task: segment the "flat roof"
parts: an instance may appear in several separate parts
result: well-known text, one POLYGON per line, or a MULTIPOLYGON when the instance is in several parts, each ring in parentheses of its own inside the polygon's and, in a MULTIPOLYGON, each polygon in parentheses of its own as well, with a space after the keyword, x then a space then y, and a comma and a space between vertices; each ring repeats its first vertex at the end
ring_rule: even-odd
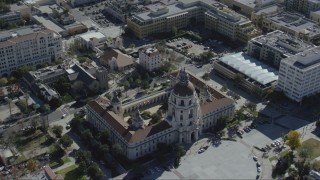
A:
POLYGON ((220 61, 238 71, 244 74, 250 78, 264 85, 278 80, 278 75, 276 75, 277 71, 274 69, 262 63, 246 54, 242 52, 238 53, 224 56, 219 59, 220 61))
POLYGON ((315 22, 308 19, 298 14, 286 12, 283 12, 268 18, 274 23, 282 26, 289 29, 293 30, 293 31, 302 33, 312 36, 320 34, 320 29, 318 25, 315 22))
POLYGON ((283 60, 283 64, 284 63, 291 65, 292 65, 301 69, 305 69, 314 67, 315 66, 319 66, 320 64, 320 47, 316 47, 314 48, 313 48, 290 57, 283 60))
POLYGON ((198 8, 200 6, 185 7, 187 8, 185 8, 178 4, 172 4, 165 7, 161 7, 167 9, 167 12, 165 13, 161 13, 158 15, 155 14, 151 11, 149 11, 141 13, 135 15, 135 17, 138 17, 138 19, 145 21, 152 19, 154 19, 166 17, 178 14, 194 9, 198 8))
POLYGON ((285 33, 279 30, 277 30, 264 35, 263 35, 256 37, 251 40, 251 42, 255 42, 259 44, 263 45, 276 50, 282 53, 283 54, 290 56, 311 48, 315 46, 314 45, 310 43, 306 42, 291 35, 285 33))
POLYGON ((42 24, 47 28, 52 30, 58 33, 62 32, 63 31, 65 30, 63 29, 59 26, 50 20, 44 18, 36 15, 33 16, 34 18, 35 19, 42 24))
POLYGON ((91 32, 88 32, 84 34, 79 35, 79 37, 80 37, 86 41, 90 41, 91 38, 95 38, 99 39, 107 37, 106 36, 100 32, 93 31, 89 31, 91 32))

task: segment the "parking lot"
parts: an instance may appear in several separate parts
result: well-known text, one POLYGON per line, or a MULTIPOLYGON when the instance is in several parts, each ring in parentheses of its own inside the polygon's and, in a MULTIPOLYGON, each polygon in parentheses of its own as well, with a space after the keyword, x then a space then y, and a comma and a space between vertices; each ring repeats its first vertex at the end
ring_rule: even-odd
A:
POLYGON ((183 51, 184 49, 188 51, 187 55, 195 54, 193 55, 197 56, 203 53, 203 52, 207 52, 211 49, 209 48, 204 46, 203 44, 196 41, 192 41, 186 38, 178 38, 176 39, 168 40, 167 43, 167 45, 175 49, 179 52, 183 51))
POLYGON ((84 6, 86 7, 81 7, 80 6, 79 11, 84 12, 85 15, 89 17, 98 24, 103 27, 107 27, 113 25, 110 21, 106 19, 105 14, 104 16, 103 11, 105 7, 107 4, 106 0, 105 2, 100 2, 92 5, 84 6))

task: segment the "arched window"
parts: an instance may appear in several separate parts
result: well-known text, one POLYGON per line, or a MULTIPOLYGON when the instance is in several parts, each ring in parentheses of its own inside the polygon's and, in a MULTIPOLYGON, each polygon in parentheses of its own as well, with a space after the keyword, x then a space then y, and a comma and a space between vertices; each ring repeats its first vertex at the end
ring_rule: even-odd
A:
POLYGON ((180 115, 180 120, 183 120, 183 115, 180 115))
POLYGON ((192 108, 189 112, 189 118, 192 118, 193 116, 193 110, 192 108))
POLYGON ((184 106, 184 101, 182 99, 180 105, 183 106, 184 106))
POLYGON ((189 100, 189 105, 191 105, 191 100, 189 100))

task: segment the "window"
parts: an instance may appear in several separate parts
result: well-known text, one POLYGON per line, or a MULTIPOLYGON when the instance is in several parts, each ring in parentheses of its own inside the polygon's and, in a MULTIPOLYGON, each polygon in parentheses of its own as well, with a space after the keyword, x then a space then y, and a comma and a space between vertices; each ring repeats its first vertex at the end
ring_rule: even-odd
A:
POLYGON ((183 106, 184 106, 184 101, 182 99, 180 105, 183 106))

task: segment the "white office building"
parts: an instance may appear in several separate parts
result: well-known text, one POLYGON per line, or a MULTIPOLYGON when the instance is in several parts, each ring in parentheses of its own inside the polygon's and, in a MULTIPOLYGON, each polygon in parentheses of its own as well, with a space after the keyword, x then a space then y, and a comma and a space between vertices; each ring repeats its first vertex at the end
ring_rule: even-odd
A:
POLYGON ((151 72, 152 71, 161 67, 161 56, 158 50, 154 48, 150 47, 146 48, 143 48, 139 50, 139 64, 145 68, 146 70, 151 72))
POLYGON ((316 94, 320 92, 320 47, 316 47, 309 50, 295 55, 285 59, 281 61, 279 73, 278 88, 282 90, 288 98, 298 102, 302 101, 304 97, 310 96, 316 94))
POLYGON ((276 66, 274 67, 279 67, 281 60, 288 57, 292 56, 298 53, 309 49, 315 47, 313 44, 306 42, 291 35, 285 33, 279 30, 277 30, 264 35, 259 36, 254 38, 248 42, 248 49, 247 51, 249 55, 257 59, 267 63, 276 66))
POLYGON ((63 49, 61 36, 53 31, 48 29, 40 28, 33 28, 27 27, 4 32, 0 33, 0 75, 9 74, 13 71, 18 67, 26 65, 29 66, 35 66, 39 64, 50 63, 58 58, 63 56, 63 49))

